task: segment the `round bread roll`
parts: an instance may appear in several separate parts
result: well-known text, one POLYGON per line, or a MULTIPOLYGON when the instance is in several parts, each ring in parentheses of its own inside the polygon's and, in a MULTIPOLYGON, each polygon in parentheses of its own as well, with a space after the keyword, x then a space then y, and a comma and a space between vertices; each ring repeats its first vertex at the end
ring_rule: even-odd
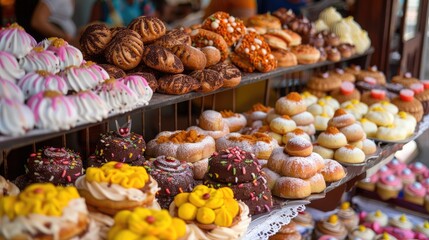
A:
POLYGON ((311 139, 309 135, 302 130, 298 128, 294 130, 290 132, 289 132, 282 136, 282 141, 285 145, 291 139, 295 137, 301 137, 311 142, 311 139))
POLYGON ((345 177, 346 174, 344 169, 343 166, 336 161, 331 159, 325 159, 325 167, 322 169, 321 174, 322 174, 325 181, 329 183, 330 182, 335 182, 340 180, 345 177))
POLYGON ((142 16, 135 18, 128 26, 128 28, 133 30, 135 31, 140 35, 142 39, 144 44, 146 44, 154 41, 162 36, 166 33, 166 27, 164 23, 159 18, 150 16, 142 16))
POLYGON ((317 143, 321 146, 332 149, 337 149, 346 145, 347 145, 347 140, 344 134, 340 132, 337 128, 333 127, 328 127, 326 131, 322 132, 318 137, 317 139, 317 143))
POLYGON ((318 193, 323 192, 326 188, 326 183, 322 174, 318 173, 316 173, 316 174, 308 179, 306 180, 310 182, 311 190, 312 193, 318 193))
POLYGON ((181 61, 182 62, 185 69, 190 70, 201 70, 205 68, 206 64, 206 58, 204 53, 198 49, 191 46, 181 44, 172 47, 171 50, 181 61))
POLYGON ((190 73, 189 75, 199 81, 201 85, 200 89, 198 89, 198 91, 203 92, 211 92, 216 90, 222 87, 223 85, 223 79, 220 73, 210 69, 204 69, 202 70, 197 70, 190 73))
POLYGON ((132 30, 128 29, 124 29, 117 33, 115 37, 109 43, 104 52, 106 60, 110 63, 124 70, 129 70, 136 67, 142 59, 143 47, 143 43, 139 34, 132 30))
POLYGON ((360 124, 356 123, 354 123, 350 125, 339 129, 346 137, 348 142, 354 142, 362 140, 365 136, 365 133, 360 124))
POLYGON ((306 157, 310 155, 313 151, 313 147, 312 143, 304 138, 300 137, 294 137, 287 142, 284 148, 285 152, 290 155, 293 156, 297 156, 306 157))
POLYGON ((294 177, 303 179, 307 179, 313 176, 317 173, 317 167, 312 157, 290 157, 286 155, 285 154, 285 158, 283 161, 283 165, 281 171, 282 176, 294 177))
POLYGON ((207 130, 216 131, 220 131, 224 129, 225 122, 224 121, 221 113, 218 112, 213 110, 207 110, 203 112, 202 112, 199 118, 199 120, 198 124, 202 129, 207 130))
POLYGON ((296 55, 298 63, 301 64, 311 64, 315 63, 319 60, 320 56, 320 51, 315 48, 309 45, 300 45, 296 46, 291 49, 292 53, 296 55))
POLYGON ((289 116, 285 115, 282 116, 274 119, 270 122, 270 129, 274 132, 280 134, 285 134, 296 129, 296 124, 289 116))
POLYGON ((81 48, 82 52, 87 56, 91 56, 99 54, 104 50, 112 39, 112 35, 110 30, 105 24, 101 23, 99 24, 92 24, 87 27, 83 33, 79 41, 81 48))
POLYGON ((287 115, 292 116, 303 112, 306 111, 306 106, 300 94, 296 92, 292 92, 287 95, 287 96, 279 98, 276 102, 275 107, 276 112, 281 115, 287 115))
POLYGON ((314 145, 313 143, 313 152, 318 154, 324 159, 332 159, 334 156, 334 150, 327 148, 324 147, 319 145, 320 144, 315 143, 314 145))
POLYGON ((276 50, 272 50, 272 53, 277 60, 278 66, 279 67, 285 67, 296 66, 298 63, 297 58, 291 51, 283 49, 274 49, 276 50))
POLYGON ((357 163, 361 163, 365 161, 365 156, 364 152, 360 149, 352 146, 351 145, 347 145, 345 146, 340 148, 335 151, 334 158, 336 160, 343 163, 350 163, 352 164, 357 163))
POLYGON ((213 70, 221 74, 221 76, 223 79, 223 87, 230 88, 237 86, 241 81, 242 75, 241 77, 241 72, 238 68, 231 64, 225 63, 219 63, 207 68, 213 70))
POLYGON ((170 50, 175 46, 178 45, 186 45, 190 46, 192 42, 191 39, 190 35, 184 31, 180 29, 174 29, 170 31, 169 31, 163 36, 162 36, 156 40, 153 44, 162 46, 163 47, 170 50))
POLYGON ((243 114, 235 113, 231 111, 227 110, 225 110, 220 112, 224 120, 228 126, 231 133, 232 132, 237 132, 244 128, 247 124, 247 121, 243 114))
POLYGON ((201 50, 205 55, 206 57, 206 65, 205 67, 207 68, 216 64, 219 63, 220 59, 221 59, 221 55, 220 51, 216 48, 212 46, 208 46, 201 48, 201 50))
POLYGON ((149 45, 144 48, 143 57, 143 62, 148 66, 159 71, 169 73, 179 73, 183 72, 184 68, 183 64, 179 58, 170 51, 160 46, 156 45, 149 45))
POLYGON ((272 194, 279 197, 293 199, 305 198, 311 195, 311 186, 309 182, 305 180, 297 178, 287 177, 280 177, 276 182, 272 190, 272 194))

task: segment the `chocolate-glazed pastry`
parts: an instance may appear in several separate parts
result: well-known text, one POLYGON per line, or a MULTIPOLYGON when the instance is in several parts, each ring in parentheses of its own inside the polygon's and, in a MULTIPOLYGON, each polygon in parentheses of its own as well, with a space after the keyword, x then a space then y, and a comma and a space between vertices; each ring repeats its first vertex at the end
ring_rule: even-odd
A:
POLYGON ((269 211, 272 206, 272 198, 270 189, 267 186, 267 182, 255 155, 245 151, 237 147, 233 148, 229 148, 213 154, 209 160, 209 168, 204 179, 204 184, 210 187, 217 188, 228 186, 233 190, 235 198, 244 202, 247 204, 252 215, 269 211))
POLYGON ((162 72, 171 73, 179 73, 183 72, 184 68, 183 64, 179 58, 170 51, 163 47, 156 45, 150 45, 145 47, 143 54, 143 59, 144 64, 152 68, 162 72))
POLYGON ((112 35, 110 29, 104 24, 92 24, 86 28, 81 37, 79 41, 82 51, 85 55, 90 56, 96 55, 101 53, 106 47, 112 39, 112 35))
POLYGON ((111 78, 113 78, 117 79, 122 78, 126 76, 126 73, 121 69, 113 65, 109 64, 97 64, 100 66, 108 73, 111 78))
POLYGON ((184 31, 179 29, 173 29, 165 34, 165 35, 156 40, 153 44, 155 45, 159 45, 170 50, 175 46, 178 45, 188 45, 190 46, 192 42, 191 39, 190 35, 184 31))
POLYGON ((173 75, 168 75, 161 77, 158 81, 158 92, 163 93, 177 95, 185 94, 194 91, 198 89, 200 89, 201 85, 199 81, 192 77, 188 75, 182 74, 177 74, 173 75))
POLYGON ((135 31, 140 35, 142 39, 144 44, 152 42, 164 35, 166 32, 166 28, 164 24, 159 18, 150 16, 142 16, 134 19, 128 26, 128 28, 133 30, 135 31))
POLYGON ((293 12, 293 11, 289 9, 289 10, 285 8, 280 8, 272 13, 273 16, 277 17, 281 21, 282 25, 286 25, 296 18, 296 16, 293 12))
POLYGON ((121 127, 117 126, 117 131, 112 131, 105 133, 101 134, 95 150, 95 154, 88 159, 88 166, 95 167, 99 167, 105 163, 112 161, 122 162, 127 163, 131 165, 141 165, 145 160, 143 155, 146 149, 146 144, 142 136, 138 134, 131 132, 131 120, 128 123, 121 127))
POLYGON ((210 69, 205 69, 203 70, 197 70, 190 73, 189 76, 193 77, 200 82, 201 86, 197 91, 204 92, 209 92, 214 91, 218 89, 223 86, 223 79, 222 75, 218 72, 210 69))
POLYGON ((55 185, 72 185, 79 176, 83 174, 83 167, 81 158, 78 154, 68 149, 64 148, 47 147, 43 149, 39 149, 36 153, 31 154, 27 161, 26 168, 26 173, 29 183, 52 183, 55 185))
POLYGON ((150 159, 145 162, 144 166, 148 172, 157 182, 160 189, 157 193, 156 197, 158 202, 163 209, 168 209, 170 204, 174 199, 177 194, 184 192, 190 192, 196 184, 193 176, 193 172, 189 164, 185 162, 181 162, 175 158, 171 157, 161 156, 156 157, 158 158, 150 159))
POLYGON ((241 81, 241 72, 238 68, 231 64, 225 63, 218 63, 208 68, 210 69, 220 73, 223 79, 223 87, 234 87, 238 85, 241 81))
POLYGON ((143 43, 141 38, 139 34, 133 30, 127 29, 123 29, 125 30, 120 30, 110 42, 106 48, 104 53, 107 61, 112 64, 124 70, 128 70, 133 68, 137 66, 140 62, 142 58, 143 48, 143 43))
POLYGON ((128 28, 124 27, 112 27, 111 29, 110 27, 111 34, 113 39, 115 37, 117 33, 123 30, 125 30, 128 28))

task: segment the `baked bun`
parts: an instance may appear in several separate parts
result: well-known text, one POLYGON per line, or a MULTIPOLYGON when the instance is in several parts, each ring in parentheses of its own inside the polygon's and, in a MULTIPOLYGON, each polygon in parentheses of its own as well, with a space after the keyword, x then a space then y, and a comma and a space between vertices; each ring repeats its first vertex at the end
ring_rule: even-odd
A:
POLYGON ((202 70, 197 70, 190 73, 189 76, 193 77, 194 78, 198 81, 199 81, 201 86, 197 91, 204 92, 211 92, 216 90, 222 87, 223 85, 223 79, 220 73, 213 70, 208 69, 204 69, 202 70))
POLYGON ((221 55, 220 51, 216 48, 212 46, 205 46, 207 47, 202 47, 200 50, 205 54, 206 60, 206 65, 205 67, 207 68, 216 64, 219 63, 220 59, 221 59, 221 55))
POLYGON ((276 112, 281 115, 287 115, 292 116, 303 112, 306 111, 306 107, 305 103, 299 93, 295 92, 290 92, 287 96, 280 98, 276 101, 275 108, 276 112))
POLYGON ((290 36, 290 42, 288 42, 288 46, 296 46, 300 45, 302 41, 302 37, 297 33, 289 29, 283 29, 282 31, 286 33, 290 36))
POLYGON ((313 146, 313 152, 318 154, 324 159, 330 159, 334 158, 334 150, 333 150, 329 148, 324 147, 317 143, 314 143, 313 146))
POLYGON ((241 81, 242 75, 241 77, 241 72, 238 68, 231 64, 225 63, 218 63, 208 68, 208 69, 213 70, 221 74, 221 76, 223 79, 223 87, 231 88, 237 86, 241 81))
POLYGON ((307 126, 314 123, 314 116, 309 112, 306 111, 295 115, 294 115, 291 117, 294 122, 299 126, 307 126))
POLYGON ((190 46, 192 42, 191 39, 190 35, 184 31, 180 29, 174 29, 170 31, 169 31, 163 36, 159 38, 152 44, 157 45, 158 45, 170 50, 175 46, 178 45, 186 45, 190 46))
POLYGON ((342 128, 351 125, 356 122, 356 121, 353 115, 349 113, 342 109, 337 109, 339 110, 336 110, 334 115, 332 119, 328 121, 328 126, 336 127, 337 128, 342 128))
POLYGON ((258 27, 268 29, 281 29, 281 24, 280 20, 276 17, 273 16, 269 13, 265 13, 267 14, 261 14, 255 15, 251 17, 247 20, 247 26, 250 27, 258 27))
POLYGON ((284 149, 286 153, 292 156, 296 156, 305 157, 309 156, 313 151, 313 147, 312 143, 304 138, 300 137, 295 137, 291 139, 285 144, 285 145, 284 149))
POLYGON ((318 144, 324 147, 332 149, 337 149, 346 145, 347 145, 347 140, 344 134, 340 132, 337 128, 333 127, 328 127, 326 131, 323 132, 318 136, 317 141, 318 144))
POLYGON ((340 180, 345 177, 346 174, 344 169, 343 166, 336 161, 331 159, 324 159, 325 167, 322 169, 321 174, 322 174, 325 181, 329 183, 330 182, 335 182, 340 180))
POLYGON ((228 56, 229 52, 229 48, 228 45, 222 36, 214 32, 203 29, 196 29, 191 32, 191 37, 192 41, 195 46, 200 48, 208 46, 212 46, 216 48, 220 51, 221 55, 221 57, 220 61, 224 61, 228 56))
POLYGON ((347 145, 345 146, 340 148, 335 151, 334 158, 336 160, 343 163, 352 163, 350 164, 357 163, 361 163, 365 161, 365 156, 364 152, 360 149, 352 146, 351 145, 347 145))
POLYGON ((307 197, 311 195, 311 186, 310 182, 307 181, 299 178, 287 177, 280 177, 276 182, 272 190, 272 194, 283 198, 296 199, 303 198, 307 197))
POLYGON ((198 123, 198 127, 196 126, 192 126, 187 129, 187 131, 194 130, 198 132, 198 134, 211 136, 212 137, 216 140, 217 139, 224 136, 230 132, 228 126, 220 113, 216 111, 212 110, 206 110, 200 115, 198 123))
POLYGON ((362 150, 365 154, 366 155, 374 154, 377 150, 377 147, 374 141, 369 139, 366 139, 362 141, 362 150))
POLYGON ((82 52, 87 56, 93 56, 102 53, 112 39, 112 35, 110 30, 105 24, 99 23, 101 24, 92 24, 88 26, 82 34, 79 41, 82 52))
POLYGON ((283 135, 282 140, 283 143, 285 144, 291 139, 295 137, 300 137, 305 139, 311 142, 310 136, 302 130, 298 128, 296 128, 296 129, 283 135))
POLYGON ((183 64, 185 69, 190 70, 201 70, 205 68, 206 64, 206 58, 204 53, 198 49, 191 46, 180 44, 182 45, 177 45, 171 48, 172 53, 173 53, 180 59, 183 64))
POLYGON ((365 133, 361 125, 357 123, 354 123, 350 125, 339 129, 346 137, 348 142, 354 142, 359 141, 365 138, 365 133))
POLYGON ((287 115, 283 115, 283 116, 273 119, 270 123, 270 129, 274 132, 280 134, 285 134, 288 132, 295 130, 296 126, 296 123, 287 115))
POLYGON ((159 86, 158 87, 158 92, 163 93, 177 95, 185 94, 194 91, 198 89, 200 89, 201 85, 199 81, 192 77, 188 75, 182 74, 177 74, 173 75, 166 75, 160 78, 158 81, 159 86))
POLYGON ((300 45, 293 47, 291 50, 296 56, 299 64, 311 64, 315 63, 319 60, 320 56, 320 52, 315 48, 309 45, 300 45))
MULTIPOLYGON (((286 50, 287 48, 287 42, 286 42, 281 38, 275 35, 269 34, 264 34, 263 36, 265 40, 271 49, 282 49, 286 50)), ((279 31, 281 31, 280 29, 279 31)))
POLYGON ((272 50, 272 52, 273 56, 277 59, 277 63, 278 67, 287 67, 294 66, 298 64, 297 57, 291 51, 282 49, 274 49, 276 50, 272 50))
POLYGON ((311 190, 312 193, 320 193, 326 189, 326 183, 322 174, 318 173, 306 180, 310 182, 311 190))
POLYGON ((256 69, 250 61, 250 60, 237 54, 233 52, 229 55, 229 57, 232 63, 244 72, 251 73, 255 71, 256 69))
POLYGON ((117 33, 106 48, 104 53, 107 61, 112 64, 124 70, 128 70, 134 68, 139 64, 142 59, 143 47, 143 43, 139 34, 132 30, 128 29, 124 29, 117 33))
POLYGON ((232 132, 237 132, 239 131, 246 126, 247 122, 247 121, 244 115, 243 114, 235 113, 229 110, 225 110, 220 112, 222 116, 222 117, 228 126, 231 133, 232 132))
POLYGON ((150 16, 142 16, 135 18, 128 26, 128 28, 133 30, 137 32, 141 37, 143 41, 144 44, 146 44, 154 41, 162 36, 166 33, 166 27, 165 25, 159 18, 150 16))
POLYGON ((326 92, 331 91, 340 87, 341 85, 341 79, 328 73, 329 72, 324 72, 326 73, 320 73, 312 76, 307 83, 307 87, 310 89, 318 91, 326 92))
POLYGON ((244 25, 243 21, 238 18, 231 16, 225 12, 219 11, 214 13, 205 19, 202 24, 201 28, 204 29, 215 32, 216 33, 222 35, 228 45, 231 46, 235 43, 244 35, 246 31, 246 27, 244 25))
POLYGON ((152 68, 162 72, 171 73, 179 73, 183 72, 184 68, 183 64, 179 58, 170 51, 160 46, 156 45, 149 45, 144 48, 143 55, 143 59, 144 64, 152 68))

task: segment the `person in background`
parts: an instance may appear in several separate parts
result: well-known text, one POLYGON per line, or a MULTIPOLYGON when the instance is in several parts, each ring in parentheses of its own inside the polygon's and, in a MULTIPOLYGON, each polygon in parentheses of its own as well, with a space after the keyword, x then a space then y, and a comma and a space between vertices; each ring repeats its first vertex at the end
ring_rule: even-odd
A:
POLYGON ((94 3, 91 14, 90 22, 98 21, 102 21, 111 26, 125 26, 129 24, 134 18, 141 16, 151 16, 155 15, 155 8, 150 0, 98 0, 94 3))
POLYGON ((218 11, 222 11, 226 12, 235 17, 238 17, 244 19, 248 18, 256 14, 257 10, 257 7, 256 0, 211 0, 209 4, 205 10, 205 13, 203 19, 218 11))
POLYGON ((15 5, 15 13, 17 18, 17 22, 21 25, 38 41, 42 40, 49 37, 59 37, 64 39, 71 44, 75 45, 77 41, 75 37, 76 33, 76 26, 72 19, 74 12, 75 0, 16 0, 15 5))

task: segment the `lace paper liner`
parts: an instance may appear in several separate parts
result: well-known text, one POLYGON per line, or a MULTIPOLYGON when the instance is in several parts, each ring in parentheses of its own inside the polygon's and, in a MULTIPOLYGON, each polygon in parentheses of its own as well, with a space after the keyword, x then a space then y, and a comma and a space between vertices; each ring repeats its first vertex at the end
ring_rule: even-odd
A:
POLYGON ((305 205, 311 203, 308 201, 295 201, 291 203, 283 206, 279 209, 273 209, 270 213, 260 216, 255 219, 253 219, 249 226, 246 235, 241 239, 253 239, 266 240, 271 236, 277 233, 282 226, 290 223, 291 220, 299 214, 297 213, 305 210, 305 205))

